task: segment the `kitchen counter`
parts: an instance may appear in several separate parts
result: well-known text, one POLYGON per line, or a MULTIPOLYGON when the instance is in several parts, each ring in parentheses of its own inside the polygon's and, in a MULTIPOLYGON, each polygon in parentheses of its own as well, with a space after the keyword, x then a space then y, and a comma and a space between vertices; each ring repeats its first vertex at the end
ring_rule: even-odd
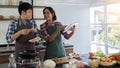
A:
MULTIPOLYGON (((79 60, 83 62, 85 66, 85 68, 93 68, 89 66, 88 61, 90 60, 88 56, 89 55, 84 54, 86 55, 81 55, 79 59, 78 57, 77 60, 79 60)), ((120 68, 120 64, 115 64, 111 66, 101 66, 101 65, 97 68, 120 68)), ((0 64, 0 67, 3 68, 8 68, 8 64, 0 64)), ((57 65, 57 67, 56 68, 64 68, 64 64, 62 65, 57 65), (59 67, 59 66, 60 66, 61 67, 59 67)))
MULTIPOLYGON (((9 58, 8 60, 10 54, 13 53, 14 53, 14 49, 15 49, 14 45, 11 46, 10 45, 8 49, 7 46, 0 46, 0 64, 7 63, 9 62, 9 58), (3 58, 4 58, 4 59, 3 60, 3 58)), ((39 51, 39 53, 37 57, 40 57, 38 58, 43 59, 44 58, 45 50, 46 47, 45 46, 41 46, 37 48, 37 51, 39 51)), ((67 56, 68 54, 73 52, 73 45, 67 44, 64 45, 66 52, 67 56)))
MULTIPOLYGON (((83 56, 82 54, 80 58, 82 59, 77 59, 83 61, 84 65, 85 63, 85 68, 93 68, 91 67, 90 67, 88 63, 91 59, 90 60, 88 54, 84 54, 83 56)), ((102 66, 100 64, 98 68, 120 68, 120 64, 114 63, 116 64, 114 64, 110 66, 102 66)))

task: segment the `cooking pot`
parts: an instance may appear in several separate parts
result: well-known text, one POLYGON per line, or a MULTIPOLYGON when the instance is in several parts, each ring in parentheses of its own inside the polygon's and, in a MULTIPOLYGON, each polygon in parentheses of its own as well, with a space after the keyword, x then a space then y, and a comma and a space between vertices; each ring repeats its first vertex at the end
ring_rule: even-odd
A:
POLYGON ((18 56, 23 59, 34 59, 37 55, 38 53, 34 50, 22 50, 18 52, 18 56))

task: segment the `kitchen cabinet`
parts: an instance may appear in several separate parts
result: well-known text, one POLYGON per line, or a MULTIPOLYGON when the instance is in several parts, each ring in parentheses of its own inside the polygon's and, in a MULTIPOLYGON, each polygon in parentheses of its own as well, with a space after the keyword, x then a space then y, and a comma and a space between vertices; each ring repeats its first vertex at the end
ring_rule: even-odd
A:
POLYGON ((9 57, 10 53, 5 53, 7 54, 0 54, 0 64, 8 63, 9 61, 9 57))

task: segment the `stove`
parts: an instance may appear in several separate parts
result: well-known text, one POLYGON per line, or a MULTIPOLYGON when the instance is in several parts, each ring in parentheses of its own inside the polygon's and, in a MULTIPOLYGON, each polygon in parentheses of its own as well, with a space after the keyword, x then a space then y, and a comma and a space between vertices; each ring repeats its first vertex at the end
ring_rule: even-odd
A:
POLYGON ((17 68, 34 68, 39 64, 40 60, 37 58, 33 59, 18 59, 16 63, 17 68))

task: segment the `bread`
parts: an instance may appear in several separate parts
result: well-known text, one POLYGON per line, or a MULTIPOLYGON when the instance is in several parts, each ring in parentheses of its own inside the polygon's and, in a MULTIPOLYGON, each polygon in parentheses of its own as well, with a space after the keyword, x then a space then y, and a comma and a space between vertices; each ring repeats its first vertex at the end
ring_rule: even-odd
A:
POLYGON ((4 16, 2 15, 0 15, 0 19, 4 19, 4 16))
POLYGON ((11 15, 10 17, 9 15, 9 19, 14 19, 14 16, 11 15))

